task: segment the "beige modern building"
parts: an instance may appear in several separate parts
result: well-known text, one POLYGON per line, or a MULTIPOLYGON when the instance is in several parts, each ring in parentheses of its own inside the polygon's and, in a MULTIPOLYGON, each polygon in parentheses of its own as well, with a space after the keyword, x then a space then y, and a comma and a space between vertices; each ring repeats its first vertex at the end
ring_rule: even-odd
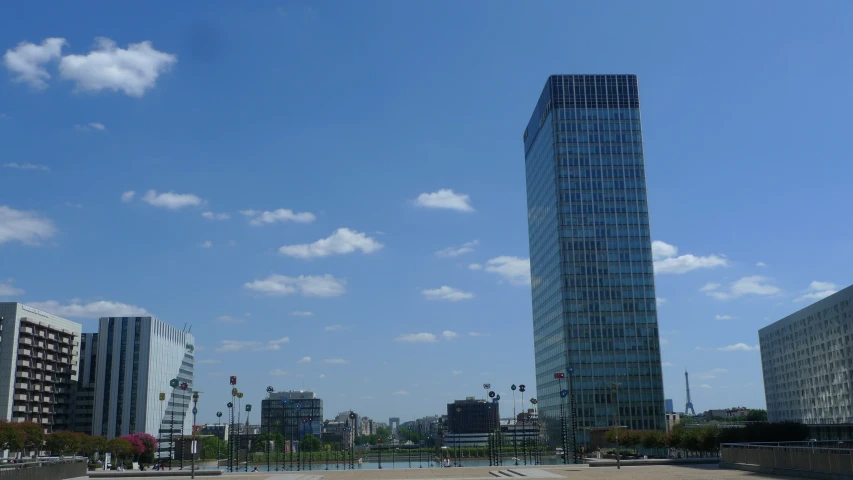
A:
POLYGON ((0 307, 0 414, 4 420, 15 422, 36 422, 50 432, 71 429, 74 392, 78 376, 79 342, 82 328, 80 324, 16 302, 1 302, 0 307))

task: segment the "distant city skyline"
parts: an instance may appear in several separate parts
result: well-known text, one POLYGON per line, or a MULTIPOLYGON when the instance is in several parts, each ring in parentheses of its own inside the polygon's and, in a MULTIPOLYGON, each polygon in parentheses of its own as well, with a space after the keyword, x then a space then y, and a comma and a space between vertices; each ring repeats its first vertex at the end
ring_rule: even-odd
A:
POLYGON ((83 1, 50 4, 26 2, 0 18, 0 180, 0 302, 18 301, 97 331, 99 317, 153 316, 195 336, 195 383, 200 393, 198 422, 214 423, 230 397, 229 375, 237 375, 244 400, 258 410, 267 388, 314 390, 331 413, 350 409, 377 420, 440 414, 449 400, 483 395, 482 383, 491 383, 507 411, 512 399, 510 385, 527 384, 528 397, 555 393, 537 391, 522 130, 549 74, 628 73, 640 78, 645 169, 664 391, 679 411, 684 404, 684 369, 689 370, 695 410, 765 404, 757 331, 853 282, 846 205, 851 175, 846 114, 853 106, 853 92, 835 87, 853 75, 844 47, 853 41, 848 22, 853 4, 817 4, 805 10, 794 4, 739 3, 736 14, 708 3, 624 2, 617 10, 593 1, 554 8, 554 2, 364 2, 206 3, 204 10, 155 1, 140 12, 124 4, 83 1))

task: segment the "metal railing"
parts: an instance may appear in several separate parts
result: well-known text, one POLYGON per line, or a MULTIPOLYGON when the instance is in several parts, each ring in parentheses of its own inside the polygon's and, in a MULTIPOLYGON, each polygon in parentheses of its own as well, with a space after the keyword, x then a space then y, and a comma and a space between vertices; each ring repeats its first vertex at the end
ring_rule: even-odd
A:
POLYGON ((789 442, 767 443, 737 444, 721 444, 721 463, 726 464, 756 466, 767 472, 789 470, 822 474, 842 475, 853 478, 853 442, 847 441, 827 441, 823 442, 789 442))

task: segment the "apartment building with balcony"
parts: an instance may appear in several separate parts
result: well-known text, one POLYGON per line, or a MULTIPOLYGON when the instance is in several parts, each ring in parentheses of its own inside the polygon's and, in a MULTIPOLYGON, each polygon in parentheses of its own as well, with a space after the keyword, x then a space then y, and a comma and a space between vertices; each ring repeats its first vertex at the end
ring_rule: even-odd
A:
POLYGON ((17 302, 0 302, 0 414, 4 420, 15 422, 34 422, 42 425, 47 433, 71 429, 74 394, 78 375, 79 347, 82 325, 17 302))

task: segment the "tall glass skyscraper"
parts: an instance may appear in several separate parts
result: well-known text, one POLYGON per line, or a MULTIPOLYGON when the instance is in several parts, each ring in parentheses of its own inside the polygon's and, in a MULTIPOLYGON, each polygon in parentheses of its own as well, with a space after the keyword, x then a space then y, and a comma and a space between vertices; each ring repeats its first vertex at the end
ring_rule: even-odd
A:
MULTIPOLYGON (((588 436, 589 428, 613 426, 617 407, 620 425, 633 429, 665 429, 663 389, 637 79, 635 75, 556 75, 549 77, 524 133, 537 392, 540 410, 551 444, 559 444, 560 383, 566 390, 571 366, 578 422, 578 441, 588 436), (554 373, 566 373, 566 380, 554 379, 554 373)), ((568 409, 568 397, 561 400, 568 409)))

